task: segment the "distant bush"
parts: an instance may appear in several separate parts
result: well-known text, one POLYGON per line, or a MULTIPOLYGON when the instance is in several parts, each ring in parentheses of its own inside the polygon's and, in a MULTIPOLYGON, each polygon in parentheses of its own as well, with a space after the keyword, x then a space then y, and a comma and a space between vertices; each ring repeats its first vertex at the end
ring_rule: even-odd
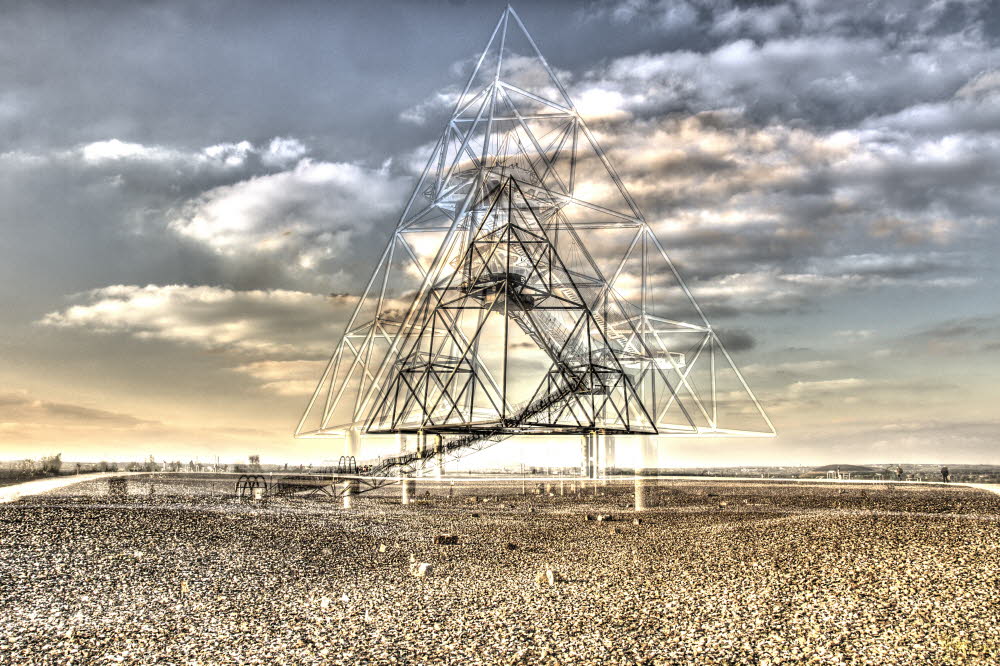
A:
POLYGON ((36 478, 55 475, 59 474, 62 464, 60 453, 37 460, 25 459, 14 462, 8 466, 0 467, 0 482, 9 483, 30 480, 36 478))
POLYGON ((40 462, 40 470, 42 475, 56 475, 60 472, 62 464, 61 457, 61 453, 53 456, 43 458, 40 462))

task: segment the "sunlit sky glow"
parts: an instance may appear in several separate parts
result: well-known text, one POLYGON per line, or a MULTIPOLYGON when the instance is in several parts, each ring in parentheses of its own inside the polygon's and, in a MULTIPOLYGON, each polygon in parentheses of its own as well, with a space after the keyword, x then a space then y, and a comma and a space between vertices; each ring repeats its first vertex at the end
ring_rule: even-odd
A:
MULTIPOLYGON (((221 2, 37 3, 7 7, 0 29, 0 303, 0 459, 35 457, 61 451, 65 459, 246 459, 318 462, 339 456, 341 444, 293 440, 290 434, 458 91, 503 7, 492 2, 225 3, 221 2)), ((834 462, 999 462, 1000 278, 997 267, 1000 154, 1000 6, 992 2, 866 1, 745 3, 729 0, 531 3, 515 8, 558 73, 713 323, 728 332, 730 349, 780 432, 776 439, 660 441, 660 465, 819 464, 834 462)), ((490 451, 486 463, 517 460, 556 465, 575 450, 572 441, 545 456, 527 439, 490 451)))

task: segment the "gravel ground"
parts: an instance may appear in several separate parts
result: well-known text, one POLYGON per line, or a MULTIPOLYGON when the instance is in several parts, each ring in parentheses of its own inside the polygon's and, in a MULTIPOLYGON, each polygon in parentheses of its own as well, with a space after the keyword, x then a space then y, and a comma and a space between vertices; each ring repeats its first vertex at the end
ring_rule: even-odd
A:
POLYGON ((1000 662, 1000 497, 981 490, 934 485, 848 486, 762 482, 661 481, 650 492, 650 511, 634 514, 632 484, 611 484, 577 494, 565 483, 566 494, 521 494, 520 483, 469 487, 420 483, 433 495, 408 506, 399 505, 398 488, 356 498, 348 511, 327 500, 278 499, 245 503, 225 495, 230 486, 181 477, 149 483, 131 478, 129 497, 108 497, 105 482, 94 482, 0 506, 0 663, 312 664, 317 663, 589 664, 650 663, 988 664, 1000 662), (434 544, 435 535, 458 535, 458 544, 434 544))

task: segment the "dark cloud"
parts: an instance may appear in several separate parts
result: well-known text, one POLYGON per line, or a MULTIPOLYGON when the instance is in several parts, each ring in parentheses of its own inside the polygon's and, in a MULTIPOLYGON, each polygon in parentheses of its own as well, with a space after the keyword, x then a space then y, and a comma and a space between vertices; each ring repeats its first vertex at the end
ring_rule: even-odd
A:
POLYGON ((1000 350, 1000 315, 981 316, 957 318, 941 321, 906 336, 903 341, 910 346, 929 351, 936 355, 944 354, 971 355, 1000 350))
POLYGON ((39 405, 47 417, 71 419, 97 423, 101 425, 109 424, 121 426, 129 426, 155 423, 149 421, 113 412, 68 404, 43 402, 39 405))
POLYGON ((76 426, 126 429, 142 426, 161 426, 158 422, 140 418, 127 414, 73 404, 41 400, 29 395, 25 392, 9 392, 0 394, 0 414, 5 422, 19 424, 26 429, 48 426, 57 427, 76 426))
POLYGON ((617 2, 594 14, 594 20, 620 20, 639 29, 662 32, 668 51, 645 53, 611 63, 605 68, 591 71, 590 78, 616 88, 628 88, 631 79, 648 92, 634 97, 634 110, 643 114, 671 111, 693 112, 722 107, 740 107, 756 122, 795 122, 817 127, 843 127, 871 116, 891 113, 925 100, 949 98, 965 81, 989 65, 992 45, 984 24, 991 12, 985 2, 945 10, 945 3, 927 2, 870 3, 864 2, 824 3, 795 2, 737 6, 729 2, 617 2), (678 29, 702 35, 702 42, 695 47, 673 38, 678 29), (692 25, 682 26, 679 17, 693 18, 692 25))
POLYGON ((757 344, 755 339, 748 330, 736 329, 725 329, 717 329, 716 333, 720 341, 727 350, 732 353, 747 351, 753 349, 757 344))

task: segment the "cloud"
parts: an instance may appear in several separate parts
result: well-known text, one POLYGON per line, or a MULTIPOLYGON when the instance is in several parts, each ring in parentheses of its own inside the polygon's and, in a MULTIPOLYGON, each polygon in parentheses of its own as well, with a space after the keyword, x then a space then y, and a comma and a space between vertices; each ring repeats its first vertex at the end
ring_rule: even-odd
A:
POLYGON ((725 316, 730 317, 755 313, 776 313, 814 309, 827 298, 833 295, 850 291, 905 287, 952 289, 967 287, 974 282, 974 278, 949 278, 933 279, 917 276, 897 276, 881 272, 873 267, 869 273, 832 271, 828 273, 806 272, 782 272, 778 267, 755 272, 725 274, 709 278, 688 279, 688 286, 709 318, 725 316))
MULTIPOLYGON (((45 399, 22 389, 0 392, 0 436, 4 443, 1 454, 4 458, 35 457, 62 452, 64 461, 101 460, 137 460, 153 454, 158 460, 204 456, 209 445, 213 455, 222 455, 227 459, 238 459, 245 455, 248 446, 257 447, 262 440, 273 440, 281 435, 273 430, 226 425, 220 427, 208 424, 202 418, 189 423, 186 413, 173 409, 169 410, 176 419, 163 421, 79 403, 45 399)), ((157 414, 163 413, 163 403, 145 407, 157 414)))
MULTIPOLYGON (((605 132, 610 155, 676 265, 711 318, 719 313, 779 312, 822 306, 829 296, 847 291, 931 286, 942 289, 968 287, 977 281, 971 249, 954 244, 981 225, 978 217, 969 215, 966 207, 892 205, 885 199, 896 196, 909 175, 918 172, 920 161, 887 154, 885 147, 868 145, 875 140, 859 131, 821 133, 778 125, 755 127, 737 112, 727 111, 620 125, 605 132)), ((597 255, 618 251, 613 244, 589 248, 597 255)), ((934 172, 947 174, 943 165, 934 172)))
POLYGON ((795 7, 789 4, 776 4, 769 6, 736 6, 718 13, 711 28, 713 34, 722 37, 738 37, 745 36, 760 40, 777 35, 794 33, 800 24, 795 7))
POLYGON ((631 116, 625 109, 628 102, 621 92, 616 90, 609 90, 599 87, 591 87, 582 91, 574 100, 574 104, 581 115, 588 121, 592 122, 596 120, 623 120, 631 116))
POLYGON ((619 2, 606 3, 590 13, 588 17, 593 20, 610 20, 617 23, 629 24, 639 22, 646 28, 669 33, 681 30, 695 29, 699 21, 699 3, 683 0, 672 2, 657 0, 624 0, 619 2))
POLYGON ((0 153, 0 164, 17 168, 22 168, 37 167, 46 165, 48 161, 45 157, 34 153, 20 150, 14 150, 0 153))
POLYGON ((266 166, 284 168, 296 162, 307 154, 308 148, 297 139, 290 137, 277 137, 272 139, 266 151, 263 152, 261 160, 266 166))
POLYGON ((813 272, 830 275, 875 276, 904 278, 916 275, 922 275, 942 269, 957 268, 961 263, 961 257, 939 253, 889 255, 877 253, 865 253, 826 258, 815 258, 809 261, 813 272))
POLYGON ((818 128, 846 127, 873 115, 885 115, 929 99, 945 99, 990 63, 987 55, 977 49, 936 50, 931 54, 902 51, 880 39, 819 35, 815 36, 774 38, 759 44, 748 38, 727 42, 708 52, 680 51, 623 56, 586 73, 570 93, 595 87, 620 94, 628 103, 625 110, 642 117, 671 112, 695 113, 724 108, 738 108, 757 123, 788 123, 794 121, 818 128))
POLYGON ((0 392, 0 424, 9 429, 42 432, 53 428, 64 429, 69 428, 102 431, 120 431, 143 430, 163 426, 159 422, 141 418, 128 414, 76 404, 43 400, 33 396, 24 390, 0 392))
POLYGON ((180 152, 154 146, 150 147, 135 143, 123 142, 117 139, 111 139, 103 141, 92 142, 81 147, 79 151, 83 161, 92 164, 99 164, 110 161, 133 159, 137 160, 164 161, 177 158, 181 156, 180 152))
MULTIPOLYGON (((302 158, 292 170, 259 176, 209 190, 180 206, 169 223, 169 228, 182 237, 191 240, 224 257, 239 258, 266 257, 282 263, 293 273, 322 274, 335 271, 337 262, 355 259, 361 249, 373 250, 375 244, 381 244, 401 206, 408 184, 407 179, 391 175, 387 165, 379 169, 369 169, 355 164, 320 162, 302 158)), ((282 143, 275 151, 286 156, 295 151, 282 143)))
POLYGON ((105 334, 127 334, 140 339, 165 341, 213 350, 260 357, 290 356, 294 358, 321 357, 329 353, 354 302, 354 297, 326 297, 314 294, 284 290, 260 290, 236 291, 219 287, 175 285, 157 286, 116 285, 90 291, 78 297, 83 302, 45 315, 40 322, 44 326, 82 329, 105 334))
POLYGON ((942 138, 967 133, 988 133, 1000 130, 1000 121, 997 116, 1000 111, 1000 71, 990 70, 980 73, 969 80, 949 99, 917 103, 891 114, 876 116, 866 119, 860 126, 868 130, 942 138))
POLYGON ((981 73, 961 87, 955 94, 955 99, 960 99, 973 101, 978 100, 994 100, 1000 93, 1000 70, 989 70, 981 73))
POLYGON ((198 151, 186 151, 165 146, 126 142, 114 138, 89 143, 62 154, 70 159, 77 156, 86 164, 93 166, 105 166, 123 163, 136 163, 159 164, 175 168, 197 168, 210 167, 234 169, 245 167, 252 156, 269 166, 283 166, 285 162, 275 161, 272 151, 277 144, 279 152, 286 141, 302 146, 294 139, 274 139, 268 149, 259 149, 247 140, 215 144, 198 151))
POLYGON ((998 197, 984 182, 991 170, 971 161, 1000 160, 1000 150, 989 140, 968 139, 960 145, 935 147, 932 142, 918 140, 886 144, 862 131, 815 132, 783 126, 755 127, 736 111, 667 118, 618 126, 615 133, 606 131, 611 157, 678 268, 700 298, 712 299, 731 313, 790 310, 811 302, 822 304, 826 295, 843 291, 923 286, 958 289, 975 283, 980 266, 971 259, 976 250, 964 241, 984 228, 984 215, 998 197), (744 297, 741 305, 731 297, 744 297))
POLYGON ((203 155, 208 158, 229 167, 239 167, 244 165, 249 155, 258 151, 249 141, 241 141, 236 143, 227 143, 217 144, 204 149, 201 155, 196 156, 199 158, 203 155))
POLYGON ((717 329, 716 333, 726 350, 733 353, 751 350, 756 346, 757 342, 750 332, 742 329, 733 329, 725 328, 723 329, 717 329))
POLYGON ((861 389, 873 386, 872 380, 861 378, 849 377, 836 379, 805 381, 796 381, 789 386, 789 393, 794 396, 849 392, 855 392, 861 389))
POLYGON ((840 367, 844 362, 828 359, 816 359, 801 361, 786 361, 769 364, 763 364, 757 363, 748 365, 743 368, 747 374, 769 373, 801 375, 828 371, 840 367))
POLYGON ((296 396, 308 396, 315 390, 317 383, 322 375, 326 361, 300 360, 282 361, 268 360, 266 361, 257 361, 235 367, 234 371, 248 375, 258 382, 261 389, 281 395, 296 396))
POLYGON ((941 321, 905 336, 902 342, 909 347, 916 347, 937 356, 945 354, 950 355, 972 355, 1000 351, 1000 315, 992 314, 980 316, 953 318, 941 321))
POLYGON ((847 442, 856 451, 855 455, 865 459, 879 461, 923 462, 957 464, 997 464, 996 449, 996 434, 1000 428, 1000 422, 983 420, 958 418, 933 420, 917 417, 902 423, 886 423, 882 421, 858 424, 836 438, 840 441, 831 443, 847 442))
POLYGON ((679 118, 671 117, 627 127, 608 137, 613 161, 618 164, 632 193, 665 234, 701 233, 704 241, 706 232, 748 230, 753 236, 735 239, 742 243, 765 243, 781 251, 808 243, 820 250, 833 234, 851 242, 859 252, 891 243, 898 246, 948 242, 965 229, 979 227, 997 200, 984 175, 1000 165, 1000 140, 991 136, 959 135, 943 138, 898 137, 875 131, 853 130, 819 133, 778 125, 755 127, 737 112, 715 113, 679 118), (767 240, 756 238, 766 232, 767 240))
MULTIPOLYGON (((916 13, 908 3, 770 3, 758 5, 722 1, 686 3, 697 8, 699 33, 711 35, 697 48, 639 53, 607 60, 576 79, 570 87, 574 99, 599 91, 621 119, 605 114, 597 129, 629 188, 662 236, 681 243, 701 244, 707 256, 721 257, 736 273, 772 267, 807 273, 806 262, 873 252, 890 253, 898 247, 959 242, 991 222, 1000 200, 989 178, 1000 166, 998 78, 988 68, 1000 54, 985 32, 988 13, 985 7, 928 2, 916 13)), ((651 32, 666 30, 660 20, 676 3, 631 1, 598 5, 596 20, 618 20, 651 32)), ((956 276, 938 275, 938 284, 969 284, 956 276)))
MULTIPOLYGON (((928 407, 896 375, 954 376, 978 354, 1000 346, 995 323, 975 316, 934 322, 935 312, 974 313, 989 302, 1000 195, 994 183, 1000 164, 997 23, 993 3, 890 0, 751 2, 724 0, 630 0, 585 4, 585 22, 559 24, 542 45, 652 226, 713 323, 736 336, 730 342, 754 362, 809 337, 810 355, 779 360, 763 378, 779 404, 791 405, 825 432, 830 401, 863 396, 849 409, 901 421, 928 407), (865 317, 899 301, 914 330, 892 337, 895 320, 865 317), (844 331, 870 331, 848 358, 849 335, 822 335, 832 321, 844 331), (938 358, 963 360, 940 370, 938 358), (891 346, 892 359, 872 358, 891 346)), ((447 41, 461 17, 431 14, 420 35, 401 26, 405 39, 373 55, 362 48, 329 50, 331 25, 341 45, 370 41, 372 30, 283 10, 261 21, 205 20, 177 6, 155 8, 175 30, 152 30, 148 10, 74 13, 75 31, 65 32, 65 11, 34 7, 5 17, 13 27, 3 51, 23 67, 0 96, 0 124, 11 141, 0 156, 0 189, 5 205, 7 335, 18 358, 43 358, 56 367, 71 339, 102 351, 127 338, 140 339, 150 361, 192 364, 172 372, 221 388, 263 421, 307 394, 352 308, 350 299, 318 296, 331 291, 358 293, 410 189, 405 177, 455 101, 456 86, 425 95, 446 76, 430 68, 399 71, 399 57, 419 42, 435 45, 420 62, 446 63, 456 54, 447 41), (331 63, 337 67, 298 68, 300 62, 331 63), (43 314, 47 329, 41 331, 27 324, 43 314), (125 52, 141 67, 118 67, 125 52), (85 331, 99 331, 105 340, 86 341, 85 331), (339 52, 367 54, 355 64, 339 52), (66 293, 112 285, 61 300, 66 293)), ((965 389, 934 394, 961 410, 989 410, 993 394, 965 389)), ((135 374, 135 355, 97 359, 114 383, 135 374)), ((180 383, 144 384, 151 398, 185 411, 169 395, 180 383)), ((59 369, 79 387, 95 378, 69 363, 59 369)), ((557 20, 543 12, 528 27, 543 35, 557 20)))
POLYGON ((180 169, 190 171, 217 169, 236 173, 240 170, 285 169, 299 161, 309 153, 309 148, 295 137, 274 137, 266 144, 258 145, 246 140, 216 143, 197 150, 190 150, 158 144, 147 144, 112 138, 89 142, 66 149, 55 149, 42 152, 14 151, 0 154, 0 158, 41 165, 77 163, 90 168, 116 169, 158 166, 173 170, 180 169))
POLYGON ((592 4, 576 13, 583 21, 597 23, 609 21, 626 25, 634 31, 670 37, 674 41, 693 34, 701 37, 698 43, 710 47, 721 42, 748 37, 763 42, 779 36, 829 36, 864 38, 877 37, 896 44, 900 48, 920 48, 932 40, 962 37, 968 42, 989 34, 992 6, 988 3, 964 2, 941 2, 937 0, 883 0, 876 4, 863 0, 845 0, 835 3, 825 3, 808 0, 787 0, 775 2, 746 2, 739 0, 613 0, 592 4))
POLYGON ((875 331, 871 329, 844 329, 833 331, 832 335, 837 337, 844 338, 854 341, 867 339, 875 335, 875 331))
POLYGON ((399 115, 399 120, 415 125, 429 125, 436 120, 447 122, 447 116, 454 108, 462 91, 456 87, 451 87, 436 93, 416 104, 406 108, 399 115))
MULTIPOLYGON (((33 216, 45 220, 36 236, 51 234, 60 239, 77 238, 76 250, 93 245, 92 264, 84 272, 108 274, 110 264, 123 268, 127 281, 224 283, 242 288, 273 287, 322 291, 349 288, 355 270, 367 271, 370 256, 384 246, 412 184, 406 174, 393 173, 391 159, 374 169, 357 163, 317 161, 307 157, 311 149, 295 137, 275 137, 259 146, 249 141, 223 142, 194 150, 109 139, 68 148, 37 152, 11 151, 0 154, 0 175, 8 179, 8 193, 18 199, 32 199, 33 216), (63 188, 64 196, 54 199, 44 195, 54 188, 63 188), (115 247, 114 257, 104 258, 106 245, 115 247), (93 229, 85 236, 78 232, 84 227, 93 229)), ((110 284, 109 278, 87 278, 84 284, 110 284)))
POLYGON ((814 380, 797 380, 788 385, 781 400, 776 401, 781 409, 793 409, 797 407, 820 406, 831 401, 863 405, 858 412, 890 407, 895 414, 913 405, 914 396, 924 397, 933 393, 955 391, 959 386, 940 377, 932 379, 891 377, 881 374, 873 377, 855 376, 814 380))
MULTIPOLYGON (((562 79, 674 261, 696 292, 729 313, 776 312, 823 306, 826 296, 846 291, 928 286, 947 290, 975 285, 977 266, 966 243, 989 224, 1000 201, 990 178, 1000 167, 1000 138, 989 133, 1000 115, 995 78, 986 72, 995 50, 980 30, 987 14, 970 7, 943 9, 941 3, 926 2, 919 19, 907 12, 908 3, 890 2, 888 8, 851 2, 825 6, 807 2, 752 4, 727 2, 630 1, 592 5, 580 15, 587 21, 611 21, 670 36, 693 31, 706 35, 699 46, 614 57, 562 79), (946 109, 936 121, 947 134, 919 131, 905 119, 925 106, 946 109)), ((588 184, 587 168, 578 164, 577 187, 588 184)), ((614 189, 593 187, 588 192, 596 200, 614 189)))

